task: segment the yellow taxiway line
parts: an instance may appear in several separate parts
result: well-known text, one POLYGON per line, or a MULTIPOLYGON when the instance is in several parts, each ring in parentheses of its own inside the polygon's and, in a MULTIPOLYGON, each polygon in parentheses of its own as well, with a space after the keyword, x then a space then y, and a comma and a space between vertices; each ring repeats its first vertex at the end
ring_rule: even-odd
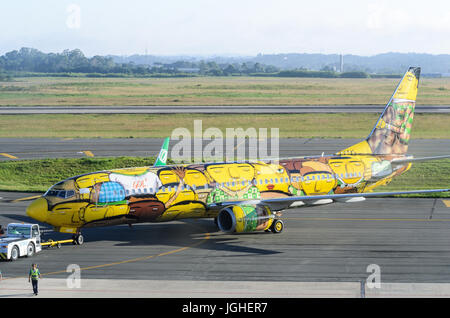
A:
POLYGON ((11 159, 18 159, 17 157, 6 153, 0 153, 0 155, 11 159))
POLYGON ((450 200, 442 200, 443 202, 446 206, 446 207, 450 208, 450 200))
MULTIPOLYGON (((169 255, 181 252, 191 248, 196 247, 204 243, 210 239, 211 233, 206 232, 201 240, 194 243, 188 246, 187 246, 173 250, 168 251, 157 254, 146 256, 115 262, 97 265, 80 268, 80 270, 88 270, 106 267, 109 267, 122 264, 136 262, 150 259, 169 255)), ((42 276, 54 275, 68 272, 65 270, 58 271, 52 272, 42 274, 42 276)), ((23 278, 26 276, 20 276, 18 277, 5 278, 2 280, 7 280, 14 279, 23 278)))
POLYGON ((84 154, 89 157, 94 157, 94 154, 90 151, 83 151, 84 154))
MULTIPOLYGON (((79 269, 82 270, 88 270, 106 267, 109 267, 122 264, 136 262, 150 259, 168 255, 181 252, 188 249, 198 246, 202 244, 206 241, 210 239, 210 233, 205 233, 203 239, 191 245, 165 252, 153 255, 136 258, 110 263, 97 265, 81 268, 79 269)), ((48 273, 42 274, 42 276, 54 275, 55 274, 66 273, 67 271, 65 270, 63 271, 52 272, 48 273)))
POLYGON ((18 202, 31 200, 36 199, 42 196, 43 195, 38 195, 34 196, 27 197, 16 199, 10 202, 14 203, 18 202))

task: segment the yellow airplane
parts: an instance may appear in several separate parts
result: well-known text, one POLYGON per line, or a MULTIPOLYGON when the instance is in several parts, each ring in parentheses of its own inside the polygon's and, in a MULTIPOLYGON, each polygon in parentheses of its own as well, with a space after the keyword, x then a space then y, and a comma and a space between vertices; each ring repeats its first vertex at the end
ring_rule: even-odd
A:
POLYGON ((271 231, 278 234, 285 227, 280 217, 282 211, 295 207, 329 203, 336 201, 343 202, 361 201, 367 197, 414 193, 444 192, 450 189, 423 190, 373 193, 372 189, 388 183, 395 177, 410 169, 412 162, 439 158, 433 157, 415 159, 406 155, 410 136, 420 73, 420 68, 411 66, 404 75, 368 137, 364 140, 333 155, 272 160, 174 165, 166 165, 168 138, 165 142, 155 166, 122 169, 94 172, 69 178, 54 185, 41 197, 31 203, 27 209, 27 214, 34 219, 52 225, 56 231, 73 234, 76 244, 83 244, 81 229, 89 227, 147 222, 162 222, 190 218, 213 218, 219 229, 225 232, 271 231))

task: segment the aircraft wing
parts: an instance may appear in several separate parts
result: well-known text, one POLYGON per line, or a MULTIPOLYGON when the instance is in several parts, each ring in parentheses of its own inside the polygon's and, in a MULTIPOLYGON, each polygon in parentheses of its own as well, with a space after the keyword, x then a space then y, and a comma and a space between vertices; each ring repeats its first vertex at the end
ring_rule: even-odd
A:
POLYGON ((450 155, 440 155, 442 156, 425 157, 419 158, 409 157, 398 159, 394 159, 392 160, 392 164, 401 164, 413 162, 417 162, 434 160, 438 160, 443 159, 450 158, 450 155))
POLYGON ((363 200, 369 197, 376 197, 396 195, 409 194, 438 193, 436 192, 449 192, 450 189, 434 189, 430 190, 418 190, 406 191, 384 192, 357 193, 339 194, 295 196, 280 198, 274 198, 257 200, 241 201, 228 201, 217 203, 213 203, 208 206, 208 208, 215 209, 221 209, 227 206, 233 205, 252 204, 259 204, 268 206, 271 210, 276 211, 287 209, 293 204, 302 202, 308 204, 313 204, 319 200, 347 200, 348 203, 352 199, 356 199, 356 201, 363 200))

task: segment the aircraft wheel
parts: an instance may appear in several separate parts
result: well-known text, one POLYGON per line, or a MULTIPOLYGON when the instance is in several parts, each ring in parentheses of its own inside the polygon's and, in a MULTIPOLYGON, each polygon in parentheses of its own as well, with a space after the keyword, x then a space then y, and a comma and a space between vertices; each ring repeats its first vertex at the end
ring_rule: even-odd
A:
POLYGON ((84 242, 84 237, 80 234, 78 234, 75 239, 76 244, 78 245, 82 245, 84 242))
POLYGON ((281 233, 283 231, 284 227, 284 222, 281 220, 278 219, 274 221, 271 227, 271 231, 274 233, 281 233))

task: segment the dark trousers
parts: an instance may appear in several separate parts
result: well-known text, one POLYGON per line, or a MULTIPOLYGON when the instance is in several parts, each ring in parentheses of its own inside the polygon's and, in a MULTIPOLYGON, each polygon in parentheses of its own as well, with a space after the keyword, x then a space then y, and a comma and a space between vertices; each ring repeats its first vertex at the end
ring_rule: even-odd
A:
POLYGON ((32 285, 34 294, 38 294, 38 280, 33 280, 32 278, 31 282, 32 280, 32 285))

